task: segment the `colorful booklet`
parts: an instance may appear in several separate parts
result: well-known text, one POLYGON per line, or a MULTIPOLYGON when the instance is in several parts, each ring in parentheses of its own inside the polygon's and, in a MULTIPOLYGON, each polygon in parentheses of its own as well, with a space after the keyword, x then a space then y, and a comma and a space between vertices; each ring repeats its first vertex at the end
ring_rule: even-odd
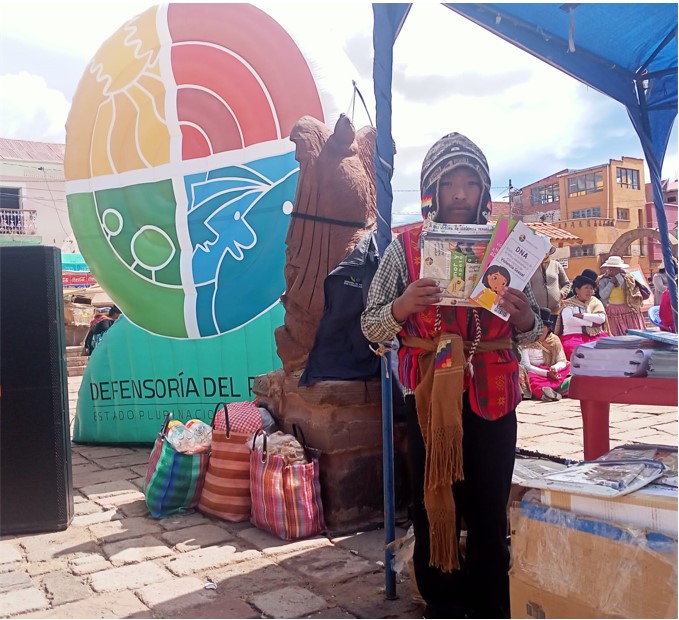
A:
POLYGON ((469 299, 478 276, 482 261, 487 252, 488 245, 495 229, 494 225, 446 224, 426 220, 420 237, 421 255, 420 277, 433 278, 443 290, 443 300, 436 305, 446 305, 475 306, 476 304, 469 299))
POLYGON ((522 222, 517 222, 495 255, 481 271, 471 295, 472 301, 507 321, 510 315, 497 304, 498 295, 505 288, 510 287, 519 290, 523 290, 541 263, 551 247, 551 242, 546 236, 538 234, 522 222))
POLYGON ((503 215, 498 218, 493 234, 487 247, 487 250, 481 262, 480 268, 472 290, 475 288, 479 280, 478 276, 482 273, 496 255, 504 243, 515 226, 517 222, 503 215))

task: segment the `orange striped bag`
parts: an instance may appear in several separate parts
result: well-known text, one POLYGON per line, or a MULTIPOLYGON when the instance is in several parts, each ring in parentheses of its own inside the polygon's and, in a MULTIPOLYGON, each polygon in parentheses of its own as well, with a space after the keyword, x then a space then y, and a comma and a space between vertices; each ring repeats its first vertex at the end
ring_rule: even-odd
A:
POLYGON ((253 525, 284 540, 295 540, 316 535, 326 529, 325 525, 319 477, 319 465, 320 451, 307 446, 300 428, 293 423, 293 435, 301 444, 306 454, 307 462, 287 464, 285 457, 279 454, 268 454, 266 432, 261 431, 263 438, 261 450, 255 448, 258 431, 253 438, 250 457, 250 484, 252 500, 252 507, 250 520, 253 525))
POLYGON ((218 405, 212 420, 213 431, 211 453, 198 506, 199 511, 228 521, 237 522, 249 520, 251 511, 248 438, 255 432, 262 428, 262 418, 257 406, 251 402, 236 402, 220 409, 218 405))

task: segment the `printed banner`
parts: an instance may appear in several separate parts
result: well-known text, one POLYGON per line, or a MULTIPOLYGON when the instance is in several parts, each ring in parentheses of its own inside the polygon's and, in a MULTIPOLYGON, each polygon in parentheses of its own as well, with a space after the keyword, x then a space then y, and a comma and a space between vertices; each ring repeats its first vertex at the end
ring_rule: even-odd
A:
POLYGON ((89 272, 75 271, 62 271, 62 283, 64 288, 82 288, 92 286, 97 284, 96 280, 89 272))
POLYGON ((194 339, 172 339, 152 334, 136 326, 121 316, 106 333, 93 352, 84 374, 78 397, 73 441, 85 443, 153 443, 168 412, 173 412, 173 418, 184 422, 196 418, 210 423, 216 404, 253 400, 252 387, 256 376, 281 367, 272 336, 274 329, 283 323, 284 309, 280 303, 238 331, 212 338, 194 339))

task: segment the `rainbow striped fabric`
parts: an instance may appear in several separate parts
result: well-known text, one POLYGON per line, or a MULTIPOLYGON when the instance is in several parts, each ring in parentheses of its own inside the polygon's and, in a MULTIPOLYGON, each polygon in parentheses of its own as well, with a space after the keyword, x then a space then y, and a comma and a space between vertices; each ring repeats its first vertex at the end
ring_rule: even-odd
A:
POLYGON ((313 536, 323 531, 325 527, 320 485, 318 451, 305 447, 311 461, 304 464, 286 464, 284 456, 268 454, 263 460, 261 450, 251 450, 250 458, 251 523, 258 528, 268 532, 284 540, 293 540, 313 536))
POLYGON ((177 452, 168 441, 163 430, 159 433, 150 456, 144 488, 145 497, 147 506, 153 518, 160 519, 176 514, 184 513, 197 506, 203 486, 208 463, 209 452, 194 454, 186 454, 177 452))

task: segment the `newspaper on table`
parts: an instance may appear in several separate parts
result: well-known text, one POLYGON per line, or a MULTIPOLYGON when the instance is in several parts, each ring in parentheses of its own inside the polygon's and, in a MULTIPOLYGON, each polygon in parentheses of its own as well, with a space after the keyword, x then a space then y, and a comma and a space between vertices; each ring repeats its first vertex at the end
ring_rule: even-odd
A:
POLYGON ((539 477, 520 483, 524 486, 541 489, 604 497, 615 497, 625 495, 648 485, 663 476, 665 466, 661 461, 645 458, 641 455, 635 455, 635 458, 623 458, 619 459, 601 458, 595 461, 586 461, 556 472, 547 473, 539 477))
POLYGON ((508 320, 509 314, 497 304, 498 295, 505 288, 510 287, 519 290, 523 290, 547 254, 551 246, 549 238, 534 231, 522 222, 517 222, 497 253, 481 271, 471 295, 471 300, 480 306, 487 309, 504 320, 508 320))
POLYGON ((475 283, 489 243, 495 229, 495 225, 457 224, 449 224, 437 222, 427 219, 424 224, 420 239, 421 255, 420 277, 434 279, 442 290, 443 299, 436 305, 461 306, 477 306, 469 298, 475 283))

